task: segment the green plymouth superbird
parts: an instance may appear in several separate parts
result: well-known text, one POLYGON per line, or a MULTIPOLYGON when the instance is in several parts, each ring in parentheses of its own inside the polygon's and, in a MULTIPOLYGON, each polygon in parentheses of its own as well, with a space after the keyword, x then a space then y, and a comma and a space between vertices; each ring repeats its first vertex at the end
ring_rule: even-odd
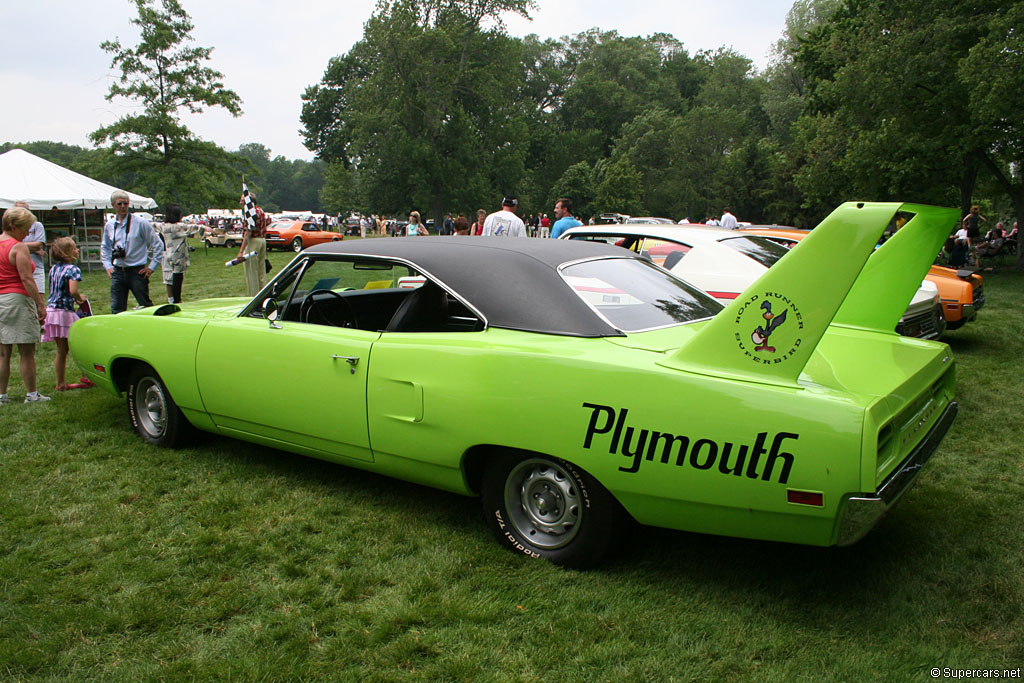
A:
POLYGON ((904 493, 954 421, 954 361, 947 345, 899 336, 892 331, 958 216, 954 210, 906 204, 847 203, 726 307, 642 257, 609 245, 557 240, 451 237, 360 240, 317 246, 301 253, 255 298, 171 304, 109 316, 86 317, 71 328, 71 351, 92 382, 126 399, 131 422, 145 442, 173 447, 201 429, 481 498, 487 519, 500 541, 516 552, 570 566, 592 565, 622 544, 628 523, 814 545, 850 544, 863 536, 904 493), (874 244, 899 211, 909 222, 879 250, 874 244))

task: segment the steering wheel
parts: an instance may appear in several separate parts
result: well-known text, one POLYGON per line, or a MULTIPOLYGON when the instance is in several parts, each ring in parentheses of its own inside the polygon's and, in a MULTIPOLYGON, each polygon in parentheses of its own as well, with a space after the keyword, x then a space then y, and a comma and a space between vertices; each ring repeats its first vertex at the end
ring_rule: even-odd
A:
POLYGON ((305 298, 300 308, 299 318, 301 322, 320 324, 309 319, 312 312, 318 303, 322 303, 323 299, 318 299, 316 295, 323 294, 328 294, 342 301, 348 309, 349 319, 340 324, 335 321, 329 319, 322 312, 318 314, 323 323, 339 327, 358 328, 358 319, 356 311, 351 302, 341 294, 335 291, 325 289, 310 292, 305 298))

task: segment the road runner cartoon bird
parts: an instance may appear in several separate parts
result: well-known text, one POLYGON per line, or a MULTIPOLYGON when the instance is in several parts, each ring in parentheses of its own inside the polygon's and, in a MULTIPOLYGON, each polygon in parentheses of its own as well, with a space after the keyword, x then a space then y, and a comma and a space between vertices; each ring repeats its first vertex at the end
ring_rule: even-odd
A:
POLYGON ((760 305, 763 310, 763 317, 767 321, 766 325, 758 326, 752 334, 752 341, 757 345, 754 350, 759 351, 765 350, 774 353, 776 348, 768 345, 768 340, 772 332, 786 320, 787 309, 777 316, 772 313, 771 302, 765 301, 760 305))

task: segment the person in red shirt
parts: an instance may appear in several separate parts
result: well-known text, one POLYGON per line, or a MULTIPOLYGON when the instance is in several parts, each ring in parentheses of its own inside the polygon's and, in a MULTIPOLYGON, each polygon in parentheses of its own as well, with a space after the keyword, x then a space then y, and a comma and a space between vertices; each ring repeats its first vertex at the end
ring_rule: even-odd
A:
POLYGON ((27 393, 25 403, 47 401, 51 399, 38 393, 36 383, 35 345, 40 340, 40 322, 46 318, 46 303, 36 285, 33 273, 34 265, 29 255, 29 248, 23 243, 36 219, 30 211, 22 207, 14 207, 7 210, 2 219, 2 233, 0 237, 0 406, 10 402, 7 392, 10 376, 13 347, 17 344, 20 357, 20 374, 27 393))

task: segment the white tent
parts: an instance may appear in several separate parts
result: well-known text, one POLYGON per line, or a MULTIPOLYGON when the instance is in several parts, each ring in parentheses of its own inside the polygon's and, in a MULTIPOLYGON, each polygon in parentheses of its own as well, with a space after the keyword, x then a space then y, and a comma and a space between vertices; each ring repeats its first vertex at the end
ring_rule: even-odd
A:
MULTIPOLYGON (((111 208, 110 196, 117 188, 95 180, 38 157, 20 149, 14 149, 0 155, 0 208, 4 209, 12 207, 15 201, 24 200, 29 204, 30 210, 41 210, 102 209, 111 208)), ((155 208, 158 204, 151 198, 129 193, 132 208, 155 208)))

